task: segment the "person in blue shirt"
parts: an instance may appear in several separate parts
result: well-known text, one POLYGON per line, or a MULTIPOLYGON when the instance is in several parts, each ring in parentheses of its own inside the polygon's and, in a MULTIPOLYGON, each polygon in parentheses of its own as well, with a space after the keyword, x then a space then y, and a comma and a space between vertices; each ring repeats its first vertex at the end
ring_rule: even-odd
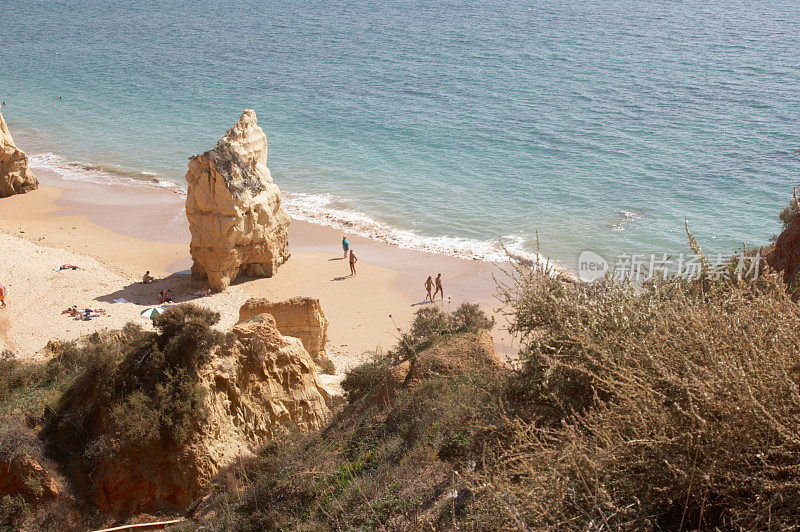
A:
POLYGON ((348 254, 349 247, 349 243, 345 236, 343 236, 342 243, 342 245, 344 253, 344 258, 347 258, 348 254))

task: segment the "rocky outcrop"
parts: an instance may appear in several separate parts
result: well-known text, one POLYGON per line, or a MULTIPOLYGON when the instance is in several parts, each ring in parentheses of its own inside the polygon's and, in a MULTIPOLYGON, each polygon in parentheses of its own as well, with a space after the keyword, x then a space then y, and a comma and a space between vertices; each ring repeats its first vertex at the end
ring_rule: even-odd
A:
POLYGON ((39 184, 37 179, 28 167, 28 157, 23 151, 17 148, 2 116, 2 109, 0 109, 0 198, 32 191, 37 189, 39 184))
POLYGON ((0 461, 0 500, 7 495, 20 494, 32 500, 61 497, 63 488, 60 482, 50 471, 46 469, 33 457, 23 453, 11 457, 0 461))
MULTIPOLYGON (((764 259, 768 265, 779 272, 783 273, 784 282, 788 285, 794 281, 800 271, 800 214, 794 214, 786 223, 784 230, 777 236, 773 245, 767 249, 764 255, 764 259)), ((790 207, 794 213, 800 213, 800 202, 795 194, 794 202, 790 207)))
POLYGON ((132 456, 121 456, 117 453, 97 466, 92 473, 95 503, 104 512, 127 515, 143 512, 186 508, 220 468, 233 464, 239 457, 251 455, 254 448, 279 434, 291 431, 305 432, 319 429, 330 415, 329 404, 330 398, 321 383, 312 360, 299 339, 281 335, 270 315, 264 315, 257 319, 234 327, 229 341, 216 352, 212 360, 199 371, 209 413, 208 419, 183 449, 149 449, 132 456))
POLYGON ((281 206, 281 191, 274 183, 267 165, 267 139, 262 129, 258 126, 255 111, 247 109, 238 121, 218 142, 214 149, 190 158, 186 178, 188 185, 186 211, 192 237, 189 251, 193 259, 192 274, 194 278, 207 278, 211 288, 216 291, 224 290, 239 274, 271 278, 276 272, 277 268, 289 258, 287 231, 290 219, 281 206))
POLYGON ((319 300, 315 298, 305 297, 296 297, 283 301, 273 302, 264 298, 250 298, 240 309, 238 323, 243 323, 255 316, 266 314, 273 316, 279 330, 282 334, 300 339, 304 347, 312 357, 315 363, 326 373, 334 373, 333 363, 329 359, 326 351, 328 322, 322 310, 319 300))

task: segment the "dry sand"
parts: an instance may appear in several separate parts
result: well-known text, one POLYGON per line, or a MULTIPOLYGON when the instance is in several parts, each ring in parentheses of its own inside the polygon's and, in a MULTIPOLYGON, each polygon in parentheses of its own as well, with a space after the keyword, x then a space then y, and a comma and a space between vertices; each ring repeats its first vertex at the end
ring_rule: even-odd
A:
MULTIPOLYGON (((477 302, 487 311, 495 310, 493 274, 500 272, 492 264, 404 250, 358 237, 347 236, 359 259, 356 276, 350 277, 347 261, 341 259, 341 231, 296 221, 290 227, 291 259, 270 279, 239 278, 226 292, 199 299, 189 294, 206 287, 189 279, 188 234, 182 196, 167 191, 66 181, 47 171, 35 170, 44 186, 29 194, 0 199, 0 281, 10 289, 6 309, 0 309, 0 349, 10 349, 22 356, 37 357, 49 340, 71 339, 103 328, 118 328, 130 320, 148 326, 150 322, 138 313, 157 302, 157 291, 170 287, 178 302, 190 300, 222 313, 220 328, 228 328, 236 322, 239 306, 252 296, 282 299, 297 296, 318 297, 329 320, 329 352, 340 373, 370 356, 367 351, 389 348, 396 341, 396 327, 406 327, 424 297, 423 282, 427 276, 442 272, 447 296, 441 306, 453 308, 464 301, 477 302), (70 306, 104 308, 108 314, 87 322, 70 319, 60 312, 70 306), (139 281, 146 269, 159 279, 148 286, 139 281), (82 269, 57 272, 53 269, 66 262, 82 269), (128 303, 113 303, 123 297, 128 303)), ((513 353, 516 349, 510 336, 499 329, 494 332, 498 352, 513 353)))

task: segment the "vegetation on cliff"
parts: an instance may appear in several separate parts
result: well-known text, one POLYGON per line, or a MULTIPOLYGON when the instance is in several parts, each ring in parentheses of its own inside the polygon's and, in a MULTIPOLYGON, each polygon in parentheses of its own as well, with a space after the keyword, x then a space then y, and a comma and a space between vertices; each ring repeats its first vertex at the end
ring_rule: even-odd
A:
MULTIPOLYGON (((405 529, 479 527, 487 529, 755 529, 800 527, 800 478, 797 474, 800 452, 800 314, 779 274, 761 264, 760 276, 740 278, 731 271, 704 271, 698 279, 657 278, 638 286, 605 281, 589 285, 568 285, 537 269, 514 267, 510 284, 501 288, 512 330, 523 339, 519 362, 513 367, 498 362, 486 332, 494 323, 474 306, 466 305, 449 314, 430 306, 418 311, 408 332, 400 332, 397 346, 349 372, 343 384, 347 399, 324 429, 310 434, 286 434, 266 444, 256 455, 220 470, 204 494, 189 510, 188 528, 247 530, 276 529, 405 529)), ((209 327, 216 316, 187 309, 158 319, 158 332, 146 333, 131 326, 116 335, 99 335, 54 349, 59 355, 46 364, 24 365, 8 359, 0 363, 0 414, 5 422, 0 434, 0 456, 22 453, 53 469, 35 434, 40 426, 51 453, 78 480, 111 440, 102 440, 91 428, 104 423, 116 450, 146 445, 179 448, 188 431, 198 430, 203 411, 192 386, 194 369, 221 338, 209 327)), ((32 512, 31 501, 41 501, 46 480, 33 476, 28 489, 2 499, 0 518, 5 524, 36 523, 38 529, 52 528, 53 507, 88 516, 92 513, 72 500, 32 512)))
MULTIPOLYGON (((85 528, 90 522, 103 522, 91 511, 93 475, 98 464, 137 453, 169 449, 177 452, 192 432, 200 429, 205 412, 196 372, 197 367, 206 362, 212 347, 222 340, 222 334, 210 328, 219 318, 218 314, 189 305, 175 307, 154 320, 157 332, 147 332, 131 323, 118 333, 94 334, 78 342, 50 345, 56 356, 46 363, 23 363, 7 355, 0 362, 0 417, 4 422, 0 432, 0 459, 9 463, 33 461, 42 467, 29 482, 34 487, 4 496, 0 505, 0 526, 18 527, 24 524, 39 529, 85 528), (41 491, 36 486, 61 477, 62 470, 71 482, 63 482, 63 496, 43 500, 41 491), (46 511, 53 504, 59 508, 53 512, 46 511), (69 510, 67 520, 64 508, 69 510)), ((26 483, 31 474, 21 471, 26 483)))
POLYGON ((196 520, 238 530, 340 528, 446 528, 479 525, 487 529, 654 529, 709 528, 734 529, 791 528, 799 527, 800 483, 795 469, 800 461, 800 313, 775 272, 748 279, 707 275, 697 280, 657 279, 638 287, 610 282, 588 286, 566 285, 539 271, 516 268, 515 281, 503 291, 514 331, 523 337, 520 366, 511 370, 474 357, 477 335, 453 332, 448 315, 426 308, 393 351, 351 371, 344 384, 349 401, 324 432, 270 444, 254 462, 230 470, 219 478, 215 492, 195 511, 196 520), (407 362, 457 370, 420 372, 414 386, 399 385, 393 401, 380 401, 384 389, 397 379, 392 372, 407 362))

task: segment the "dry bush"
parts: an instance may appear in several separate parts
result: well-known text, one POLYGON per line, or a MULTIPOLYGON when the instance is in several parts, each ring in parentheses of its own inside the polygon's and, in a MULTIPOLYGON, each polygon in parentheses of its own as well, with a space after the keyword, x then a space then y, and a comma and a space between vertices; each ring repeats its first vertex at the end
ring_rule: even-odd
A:
POLYGON ((523 366, 505 390, 515 434, 485 456, 485 467, 474 478, 478 494, 474 516, 491 527, 582 529, 659 529, 704 528, 741 529, 794 528, 800 526, 800 474, 800 334, 800 314, 776 274, 767 272, 756 280, 703 278, 699 280, 659 279, 637 288, 608 281, 588 288, 565 285, 534 270, 516 269, 516 284, 506 287, 505 297, 512 310, 512 329, 524 336, 523 366))
POLYGON ((471 351, 480 351, 477 334, 468 333, 452 336, 416 356, 416 360, 438 371, 422 371, 413 388, 402 390, 393 402, 385 407, 376 400, 376 388, 387 367, 382 357, 355 371, 356 377, 349 376, 349 401, 321 433, 291 435, 265 445, 258 458, 246 466, 220 472, 214 492, 214 519, 197 518, 197 523, 212 529, 241 530, 322 530, 341 529, 350 530, 448 528, 469 519, 464 509, 470 494, 457 471, 471 469, 496 431, 494 424, 500 417, 500 399, 505 373, 502 367, 487 363, 486 357, 471 351), (240 483, 241 478, 247 486, 240 495, 229 490, 240 483))

